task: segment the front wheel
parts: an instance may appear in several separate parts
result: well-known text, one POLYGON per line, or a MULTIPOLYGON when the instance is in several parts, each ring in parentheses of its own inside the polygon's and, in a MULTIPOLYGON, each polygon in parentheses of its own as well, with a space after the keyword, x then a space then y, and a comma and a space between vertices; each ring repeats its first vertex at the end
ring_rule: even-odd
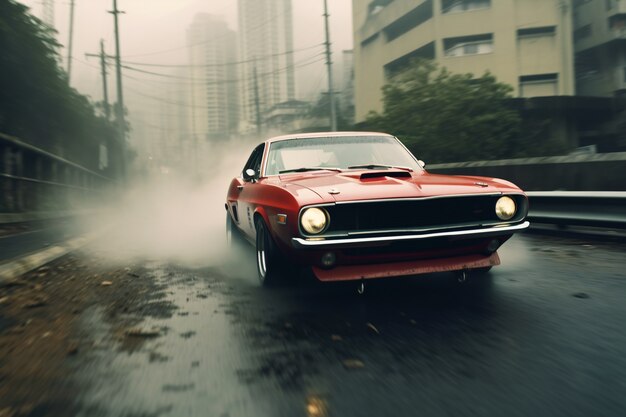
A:
POLYGON ((259 280, 263 286, 270 286, 277 283, 283 275, 283 268, 280 261, 278 250, 263 220, 260 218, 255 221, 256 231, 256 261, 259 280))

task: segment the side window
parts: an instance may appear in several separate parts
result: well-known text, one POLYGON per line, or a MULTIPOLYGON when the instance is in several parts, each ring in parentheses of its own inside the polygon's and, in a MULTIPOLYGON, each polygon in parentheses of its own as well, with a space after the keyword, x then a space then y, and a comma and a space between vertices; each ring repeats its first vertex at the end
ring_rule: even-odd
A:
MULTIPOLYGON (((260 171, 264 148, 264 144, 262 144, 255 148, 247 162, 243 168, 242 173, 249 169, 253 169, 256 173, 256 177, 258 178, 260 171)), ((244 176, 245 179, 245 175, 244 176)))
POLYGON ((252 168, 257 173, 257 177, 259 177, 260 176, 261 166, 264 150, 264 145, 260 145, 256 150, 257 152, 257 156, 254 161, 254 164, 252 168))

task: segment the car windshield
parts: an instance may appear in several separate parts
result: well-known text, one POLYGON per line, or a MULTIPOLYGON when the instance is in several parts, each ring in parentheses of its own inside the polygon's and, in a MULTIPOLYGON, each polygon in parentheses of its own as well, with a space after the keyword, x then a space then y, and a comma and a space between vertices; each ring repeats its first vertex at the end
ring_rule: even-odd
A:
POLYGON ((304 171, 319 169, 385 169, 395 167, 413 170, 422 170, 415 159, 405 147, 401 145, 397 139, 387 136, 349 136, 347 137, 328 137, 293 139, 275 142, 271 144, 264 175, 276 175, 280 173, 304 171))

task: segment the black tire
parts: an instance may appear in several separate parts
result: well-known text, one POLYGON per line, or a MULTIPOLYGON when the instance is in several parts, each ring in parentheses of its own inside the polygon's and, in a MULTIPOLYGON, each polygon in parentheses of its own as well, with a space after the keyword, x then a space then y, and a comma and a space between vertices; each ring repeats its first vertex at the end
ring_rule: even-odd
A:
POLYGON ((260 217, 255 221, 256 235, 256 268, 260 283, 264 286, 271 286, 276 284, 284 277, 284 266, 281 261, 279 252, 264 222, 260 217))
POLYGON ((488 266, 490 267, 477 268, 470 271, 472 272, 479 275, 485 275, 489 273, 493 267, 494 266, 488 266))

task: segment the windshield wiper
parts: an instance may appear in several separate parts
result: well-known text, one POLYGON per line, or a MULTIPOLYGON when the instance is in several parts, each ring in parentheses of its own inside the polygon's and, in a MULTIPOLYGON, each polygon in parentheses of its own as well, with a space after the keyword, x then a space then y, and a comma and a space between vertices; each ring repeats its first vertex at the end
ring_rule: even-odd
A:
POLYGON ((298 168, 279 171, 279 174, 289 173, 296 172, 306 172, 311 171, 326 170, 331 171, 342 172, 342 170, 338 168, 332 167, 302 167, 298 168))
POLYGON ((385 165, 379 164, 364 164, 366 165, 361 165, 349 166, 348 169, 400 169, 405 170, 411 172, 414 170, 408 167, 396 166, 385 165))

